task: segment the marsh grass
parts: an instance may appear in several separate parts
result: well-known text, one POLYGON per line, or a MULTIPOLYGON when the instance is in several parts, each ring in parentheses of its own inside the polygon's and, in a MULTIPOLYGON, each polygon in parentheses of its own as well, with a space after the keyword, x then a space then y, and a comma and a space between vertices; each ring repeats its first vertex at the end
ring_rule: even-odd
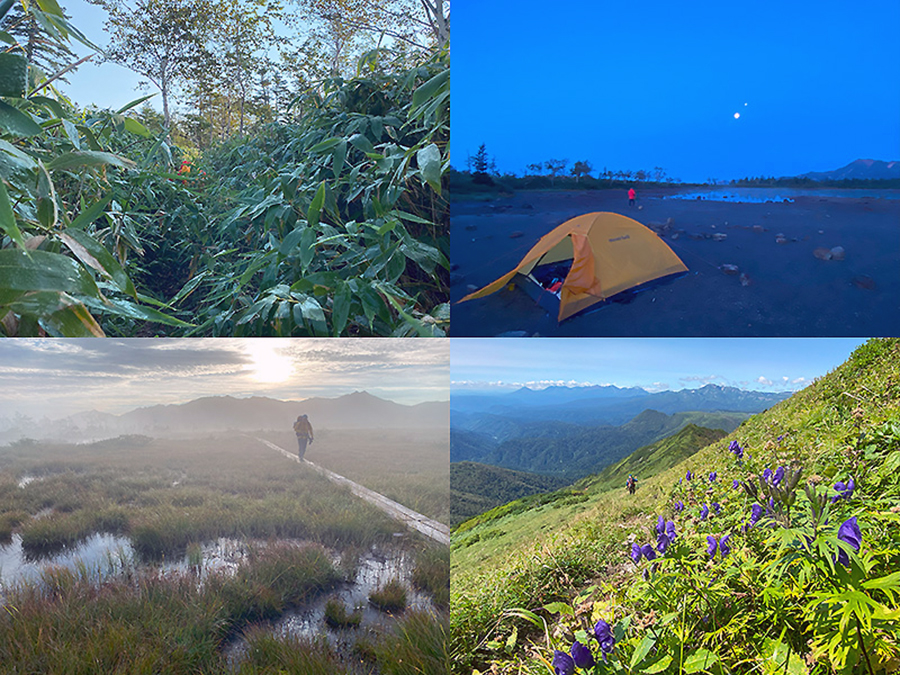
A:
POLYGON ((384 675, 448 675, 451 671, 451 660, 448 650, 447 625, 444 620, 427 612, 419 611, 410 611, 398 624, 393 634, 375 646, 375 652, 380 672, 384 675))
MULTIPOLYGON (((305 457, 315 463, 361 484, 424 515, 444 523, 449 522, 449 430, 445 429, 375 430, 321 430, 305 457)), ((289 433, 268 432, 259 435, 288 450, 296 445, 293 435, 289 433)))
POLYGON ((262 627, 248 631, 247 637, 248 643, 246 659, 235 671, 237 675, 290 673, 294 675, 344 675, 350 673, 328 646, 322 642, 293 637, 276 637, 262 627))
POLYGON ((146 561, 182 555, 190 543, 224 537, 268 539, 285 538, 311 540, 339 549, 346 547, 364 548, 389 540, 396 527, 384 514, 310 471, 294 465, 251 438, 224 436, 182 440, 149 440, 138 449, 126 442, 118 448, 110 441, 82 446, 65 445, 7 446, 0 450, 0 532, 18 529, 23 539, 23 548, 32 556, 49 554, 74 545, 96 532, 129 535, 137 554, 146 561), (18 488, 13 475, 41 475, 43 479, 18 488), (38 519, 20 517, 50 509, 48 516, 38 519))
POLYGON ((438 606, 447 608, 449 604, 450 582, 450 550, 446 547, 430 546, 417 552, 415 560, 415 566, 412 573, 412 582, 415 587, 430 594, 438 606))
POLYGON ((325 620, 328 625, 335 628, 346 628, 359 626, 362 619, 362 614, 359 610, 349 611, 343 601, 339 598, 329 598, 326 602, 324 609, 325 620))
POLYGON ((389 612, 398 612, 405 609, 407 600, 407 592, 401 581, 397 578, 393 578, 380 587, 369 594, 369 601, 373 606, 382 611, 389 612))

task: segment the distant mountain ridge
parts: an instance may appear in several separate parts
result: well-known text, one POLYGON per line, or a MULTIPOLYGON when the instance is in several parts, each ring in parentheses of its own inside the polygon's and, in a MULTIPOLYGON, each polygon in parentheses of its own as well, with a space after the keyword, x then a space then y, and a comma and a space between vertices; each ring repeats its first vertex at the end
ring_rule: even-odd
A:
POLYGON ((308 414, 314 429, 447 428, 449 421, 449 402, 427 402, 409 406, 392 402, 362 391, 333 398, 314 397, 297 401, 285 401, 264 397, 237 398, 225 395, 198 398, 184 403, 142 407, 120 415, 91 411, 56 420, 21 418, 0 429, 0 442, 22 437, 77 441, 96 440, 123 434, 178 434, 217 431, 246 431, 268 429, 290 429, 298 414, 308 414))
POLYGON ((865 179, 875 180, 900 178, 900 161, 888 161, 868 159, 858 159, 843 167, 825 172, 809 172, 799 176, 819 181, 826 180, 865 179))

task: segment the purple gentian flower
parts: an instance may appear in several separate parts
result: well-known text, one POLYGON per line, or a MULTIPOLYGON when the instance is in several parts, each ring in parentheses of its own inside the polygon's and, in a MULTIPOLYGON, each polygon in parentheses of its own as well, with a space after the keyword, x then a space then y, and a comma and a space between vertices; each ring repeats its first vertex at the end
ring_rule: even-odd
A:
POLYGON ((684 503, 681 501, 676 501, 673 507, 677 512, 682 512, 684 508, 684 503))
POLYGON ((661 535, 665 533, 665 518, 661 515, 658 520, 656 527, 656 531, 657 535, 661 535))
POLYGON ((631 556, 632 560, 636 563, 640 562, 642 554, 641 547, 637 544, 633 542, 632 547, 631 556))
POLYGON ((705 521, 707 518, 709 514, 709 509, 708 507, 705 503, 702 507, 700 515, 701 521, 705 521))
POLYGON ((780 435, 777 437, 777 441, 780 442, 783 440, 784 436, 785 435, 780 435))
POLYGON ((658 539, 657 550, 661 553, 665 553, 665 552, 670 544, 671 543, 669 537, 665 534, 659 534, 658 539))
POLYGON ((767 467, 767 468, 764 469, 763 474, 763 478, 766 482, 770 482, 772 477, 773 473, 771 469, 767 467))
POLYGON ((711 558, 715 556, 718 544, 716 539, 710 535, 708 535, 707 538, 708 545, 707 550, 708 553, 711 558))
POLYGON ((730 535, 726 535, 720 540, 719 545, 719 550, 721 555, 723 559, 729 554, 731 549, 727 542, 730 538, 730 535))
POLYGON ((755 524, 757 522, 762 518, 764 511, 763 507, 759 503, 754 503, 751 508, 752 513, 750 521, 751 525, 755 524))
POLYGON ((729 446, 729 450, 736 455, 737 459, 740 460, 743 458, 744 451, 743 449, 736 440, 732 440, 729 446))
POLYGON ((713 502, 712 505, 717 515, 721 513, 721 507, 719 503, 713 502))
POLYGON ((769 501, 768 502, 768 506, 770 511, 774 512, 775 508, 774 498, 770 497, 769 501))
POLYGON ((709 474, 709 482, 715 482, 717 478, 717 472, 714 471, 709 474))
POLYGON ((846 484, 840 481, 835 484, 834 488, 839 494, 831 498, 832 503, 836 502, 840 499, 850 499, 855 488, 855 484, 853 478, 851 478, 846 484))
POLYGON ((735 489, 739 488, 740 484, 738 480, 736 479, 733 480, 732 488, 735 489))
MULTIPOLYGON (((861 532, 857 523, 857 519, 855 516, 845 521, 840 527, 838 534, 838 539, 850 544, 853 549, 858 552, 861 546, 861 532)), ((838 554, 838 561, 845 566, 849 566, 850 562, 848 554, 841 548, 838 554)))
POLYGON ((646 560, 650 561, 656 558, 656 554, 651 544, 646 544, 641 547, 641 552, 646 560))
POLYGON ((779 466, 774 473, 772 480, 772 485, 777 487, 783 479, 785 473, 785 469, 783 466, 779 466))
POLYGON ((675 523, 672 521, 668 521, 666 525, 666 531, 665 533, 670 542, 674 541, 676 538, 675 523))
POLYGON ((579 668, 586 669, 591 668, 596 664, 589 648, 576 640, 573 643, 570 651, 575 665, 579 668))
POLYGON ((615 639, 612 633, 612 630, 608 623, 600 619, 595 625, 594 630, 594 634, 600 645, 602 655, 604 662, 607 660, 607 655, 612 652, 615 644, 615 639))
POLYGON ((552 663, 555 675, 574 675, 575 667, 575 661, 571 656, 558 650, 555 650, 552 663))
POLYGON ((691 471, 689 469, 686 474, 686 480, 690 481, 693 477, 693 475, 691 471))

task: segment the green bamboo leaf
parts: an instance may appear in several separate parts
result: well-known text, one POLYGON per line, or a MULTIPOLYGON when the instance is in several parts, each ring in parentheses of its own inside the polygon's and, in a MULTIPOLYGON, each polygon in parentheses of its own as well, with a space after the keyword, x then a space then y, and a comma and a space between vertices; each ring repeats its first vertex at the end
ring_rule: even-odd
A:
POLYGON ((373 145, 365 135, 357 133, 351 136, 349 140, 350 144, 367 154, 376 154, 376 151, 373 145))
POLYGON ((338 287, 333 299, 332 318, 333 335, 337 337, 341 334, 346 326, 349 314, 351 303, 351 292, 347 283, 341 282, 338 287))
POLYGON ((84 231, 77 229, 69 229, 61 234, 60 238, 79 260, 107 277, 124 293, 136 298, 137 292, 132 282, 116 258, 102 245, 84 231))
POLYGON ((415 110, 437 94, 438 92, 449 88, 450 70, 448 69, 439 73, 417 88, 413 94, 410 115, 412 116, 415 110))
POLYGON ((343 140, 339 137, 333 137, 317 143, 308 150, 308 154, 319 154, 333 149, 343 140))
POLYGON ((433 190, 439 194, 441 193, 441 156, 440 151, 436 144, 432 143, 417 152, 417 161, 423 181, 427 183, 433 190))
POLYGON ((152 137, 152 133, 140 122, 138 120, 131 117, 125 117, 123 123, 125 130, 133 134, 148 138, 152 137))
POLYGON ((122 114, 131 109, 137 106, 158 94, 155 93, 143 96, 128 103, 124 106, 116 111, 116 114, 122 114))
POLYGON ((106 299, 103 303, 87 297, 84 304, 99 311, 128 318, 179 327, 189 327, 193 325, 152 308, 136 304, 126 300, 117 298, 106 299))
POLYGON ((69 226, 69 230, 77 229, 82 231, 92 224, 95 220, 101 216, 105 209, 112 199, 112 195, 109 195, 80 212, 78 216, 73 220, 69 226))
POLYGON ((105 337, 103 330, 84 305, 65 293, 56 291, 40 291, 23 294, 7 306, 9 310, 21 316, 34 316, 47 331, 56 337, 105 337))
POLYGON ((569 604, 562 602, 553 602, 543 606, 544 610, 552 614, 558 613, 570 616, 574 616, 574 610, 569 604))
POLYGON ((43 128, 30 117, 17 109, 0 100, 0 129, 4 130, 9 133, 16 136, 33 136, 43 132, 43 128))
POLYGON ((106 152, 90 151, 74 151, 76 152, 64 153, 54 158, 47 166, 48 170, 67 169, 88 166, 96 166, 110 164, 124 168, 133 168, 137 165, 132 161, 126 158, 106 152))
POLYGON ((25 243, 22 234, 17 225, 15 215, 4 183, 0 179, 0 227, 20 249, 24 250, 25 243))
POLYGON ((308 211, 307 216, 310 227, 314 228, 318 225, 320 216, 325 199, 325 184, 324 180, 319 186, 311 203, 308 211))
POLYGON ((19 54, 8 52, 0 53, 0 96, 4 96, 20 98, 25 95, 27 83, 27 59, 23 56, 19 54))
MULTIPOLYGON (((315 298, 308 296, 304 296, 296 306, 298 307, 302 318, 306 320, 311 329, 314 334, 325 335, 328 333, 327 324, 323 309, 315 298)), ((296 310, 295 308, 295 321, 296 319, 296 310)))
POLYGON ((299 260, 301 269, 305 274, 314 257, 317 235, 316 231, 311 227, 307 227, 303 232, 300 242, 299 251, 299 260))
POLYGON ((64 124, 70 120, 65 119, 66 112, 59 101, 48 97, 40 96, 32 96, 28 98, 31 103, 41 105, 50 110, 56 117, 61 119, 64 124))
POLYGON ((81 149, 80 136, 76 127, 69 119, 62 119, 62 125, 67 137, 77 151, 81 149))
POLYGON ((100 298, 100 292, 90 275, 75 261, 63 255, 39 250, 31 251, 28 256, 21 250, 8 249, 0 251, 0 289, 26 292, 33 291, 62 291, 70 294, 100 298))
POLYGON ((343 169, 345 163, 347 150, 347 141, 342 139, 340 143, 335 146, 333 156, 332 165, 334 177, 337 179, 343 169))

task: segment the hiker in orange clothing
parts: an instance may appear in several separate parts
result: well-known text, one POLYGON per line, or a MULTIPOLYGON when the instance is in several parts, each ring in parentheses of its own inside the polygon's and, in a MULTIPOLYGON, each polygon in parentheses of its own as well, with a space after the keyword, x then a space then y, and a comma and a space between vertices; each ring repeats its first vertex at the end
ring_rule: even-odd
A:
POLYGON ((306 451, 307 443, 311 444, 313 441, 313 430, 306 414, 298 417, 293 426, 298 442, 298 457, 302 460, 306 451))
POLYGON ((629 206, 634 206, 635 202, 636 194, 636 192, 633 187, 628 190, 629 206))

